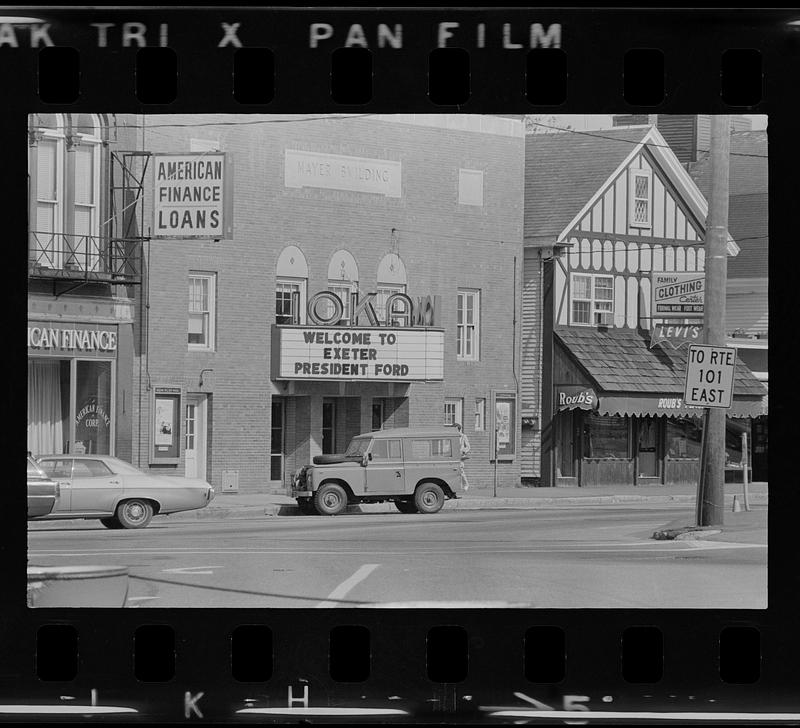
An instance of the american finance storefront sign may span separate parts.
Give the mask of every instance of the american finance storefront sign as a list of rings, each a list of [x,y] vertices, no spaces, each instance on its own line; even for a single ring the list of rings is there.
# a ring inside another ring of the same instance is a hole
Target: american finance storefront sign
[[[290,326],[273,326],[273,379],[392,381],[421,381],[444,380],[444,333],[442,329],[422,328],[350,328]]]

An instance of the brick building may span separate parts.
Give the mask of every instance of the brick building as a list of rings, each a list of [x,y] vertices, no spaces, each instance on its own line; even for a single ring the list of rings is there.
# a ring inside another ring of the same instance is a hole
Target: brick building
[[[123,182],[126,159],[118,150],[128,148],[134,141],[120,136],[113,115],[87,114],[32,114],[28,123],[29,198],[27,315],[28,321],[27,447],[35,455],[70,452],[112,454],[131,459],[134,334],[134,291],[141,284],[141,243],[132,206],[124,213],[123,207],[137,198],[137,186],[129,179]]]
[[[340,451],[352,435],[377,428],[462,422],[473,446],[467,469],[472,487],[492,487],[496,423],[499,485],[520,483],[518,384],[520,335],[517,315],[521,288],[524,139],[521,120],[460,115],[296,118],[273,116],[121,116],[121,134],[129,134],[147,156],[145,209],[144,284],[135,293],[136,327],[132,378],[138,388],[130,402],[133,464],[144,469],[204,477],[222,491],[258,492],[286,487],[293,472],[317,453]],[[182,198],[181,186],[194,189],[204,176],[203,189],[216,190]],[[212,207],[219,215],[212,230]]]

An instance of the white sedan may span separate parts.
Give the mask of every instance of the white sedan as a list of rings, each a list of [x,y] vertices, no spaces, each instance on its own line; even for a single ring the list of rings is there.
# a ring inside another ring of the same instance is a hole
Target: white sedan
[[[84,518],[88,519],[97,518],[106,528],[142,528],[148,525],[154,515],[204,508],[216,494],[208,482],[197,479],[148,474],[117,458],[103,455],[47,455],[36,459],[43,471],[60,485],[60,492],[52,512],[35,520]]]

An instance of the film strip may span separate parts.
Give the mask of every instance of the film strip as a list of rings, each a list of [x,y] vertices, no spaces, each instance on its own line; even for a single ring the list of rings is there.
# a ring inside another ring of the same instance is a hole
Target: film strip
[[[0,8],[4,206],[13,231],[5,297],[9,324],[27,308],[29,352],[60,364],[72,443],[88,419],[103,420],[98,373],[91,409],[80,409],[82,366],[113,359],[116,454],[153,476],[186,476],[191,438],[223,414],[223,391],[248,385],[218,377],[221,343],[247,339],[247,321],[224,331],[224,306],[243,306],[247,298],[209,301],[224,243],[245,231],[253,266],[239,266],[240,284],[272,303],[281,249],[301,238],[297,209],[308,210],[306,239],[325,231],[346,250],[351,239],[378,234],[362,215],[326,226],[326,217],[358,200],[384,224],[389,208],[399,222],[379,245],[393,255],[409,248],[445,281],[473,250],[475,269],[495,264],[474,236],[497,246],[497,292],[515,286],[525,244],[520,224],[513,270],[499,219],[440,221],[424,201],[438,202],[436,185],[451,184],[462,208],[477,207],[471,173],[495,162],[523,175],[526,132],[570,130],[586,144],[588,175],[594,147],[620,130],[573,128],[560,114],[626,115],[653,125],[653,115],[767,115],[769,178],[770,310],[773,321],[792,322],[794,306],[780,242],[791,246],[800,48],[800,14],[784,11],[481,9],[193,8]],[[792,385],[782,380],[793,349],[790,325],[772,336],[773,439],[768,558],[766,488],[752,496],[760,524],[745,537],[677,543],[653,539],[654,524],[671,540],[679,513],[663,504],[671,499],[690,513],[693,500],[668,494],[625,513],[608,488],[597,489],[596,511],[564,496],[530,508],[492,507],[451,508],[425,522],[425,495],[398,502],[396,513],[389,497],[367,499],[345,519],[280,519],[297,506],[278,499],[216,518],[156,520],[143,532],[122,529],[154,515],[145,498],[128,496],[130,508],[107,513],[101,530],[95,520],[22,523],[22,491],[8,486],[0,513],[3,541],[0,635],[0,721],[220,722],[542,723],[800,722],[795,664],[797,584],[791,518],[797,504],[787,439]],[[194,259],[172,262],[192,283],[189,338],[200,358],[161,363],[165,374],[148,381],[142,358],[170,330],[151,258],[157,208],[169,219],[175,209],[175,178],[210,180],[198,193],[209,217],[182,210],[194,231],[163,233],[162,247],[195,238]],[[264,423],[325,417],[330,398],[354,399],[363,385],[383,428],[408,371],[386,370],[391,383],[343,383],[317,392],[319,411],[301,411],[302,383],[280,381],[272,351],[274,389],[258,388]],[[262,128],[268,123],[279,137],[275,175],[306,207],[285,201],[289,216],[270,242],[269,265],[259,256],[254,230],[265,220],[249,185],[269,187],[254,167],[259,142],[219,132],[227,126]],[[526,410],[512,379],[475,406],[474,443],[483,442],[482,406],[520,421],[502,443],[496,428],[493,454],[474,480],[519,486]],[[409,309],[329,296],[290,322],[327,342],[329,317],[361,314],[374,330],[403,313],[413,334],[418,290],[385,286],[409,300]],[[268,471],[277,427],[257,433],[266,452],[257,465],[233,464],[205,451],[217,506],[259,467]],[[7,432],[21,439],[22,383],[27,377],[30,449],[32,370],[11,347],[6,366]],[[362,123],[403,114],[404,148],[362,126],[305,136],[295,125],[343,119]],[[487,149],[445,149],[469,114],[500,120],[481,138]],[[300,277],[293,257],[284,270],[286,316],[309,291],[289,284]],[[453,405],[454,421],[473,418],[455,380],[435,395]],[[408,151],[424,173],[397,191],[390,179]],[[148,188],[159,153],[167,169],[161,201]],[[443,260],[425,239],[426,225],[454,243]],[[521,158],[489,162],[481,155],[506,154],[503,139],[515,139]],[[123,323],[136,333],[138,317],[147,317],[147,336],[123,341]],[[525,335],[523,309],[506,313],[516,337]],[[235,163],[235,178],[211,165],[219,152]],[[78,290],[88,284],[115,290],[110,301]],[[153,274],[147,301],[127,292]],[[304,507],[336,508],[336,490]],[[234,230],[208,234],[214,211]],[[338,182],[321,181],[326,163],[343,169]],[[211,447],[235,447],[217,424]],[[371,345],[360,342],[364,368],[347,376],[369,373]],[[286,402],[287,412],[266,414],[270,396]],[[94,172],[102,182],[96,193],[81,184]],[[370,598],[358,596],[369,579],[378,582]],[[441,176],[444,164],[453,164],[462,176]],[[229,420],[232,437],[252,437]],[[488,342],[499,319],[483,323]],[[596,535],[604,528],[621,536],[615,541]],[[202,351],[213,332],[220,348]],[[528,203],[519,184],[518,215]],[[421,328],[436,333],[434,313]],[[82,259],[71,272],[66,259],[77,254]],[[251,366],[248,381],[266,378]],[[122,395],[125,376],[137,387]],[[479,196],[496,195],[487,181]],[[671,192],[682,194],[677,171]],[[518,448],[502,459],[499,447]]]

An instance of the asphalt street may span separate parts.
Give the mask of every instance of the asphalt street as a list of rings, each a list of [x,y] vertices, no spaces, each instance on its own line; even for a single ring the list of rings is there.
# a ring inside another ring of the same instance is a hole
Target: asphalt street
[[[154,521],[143,531],[110,531],[95,521],[49,522],[45,528],[29,531],[29,566],[122,565],[130,567],[129,606],[142,607],[471,607],[494,606],[565,608],[765,608],[767,604],[767,546],[762,543],[728,543],[723,540],[655,541],[649,536],[666,523],[691,512],[684,506],[634,507],[596,506],[581,508],[526,511],[443,511],[434,515],[392,513],[236,519],[195,522]]]

